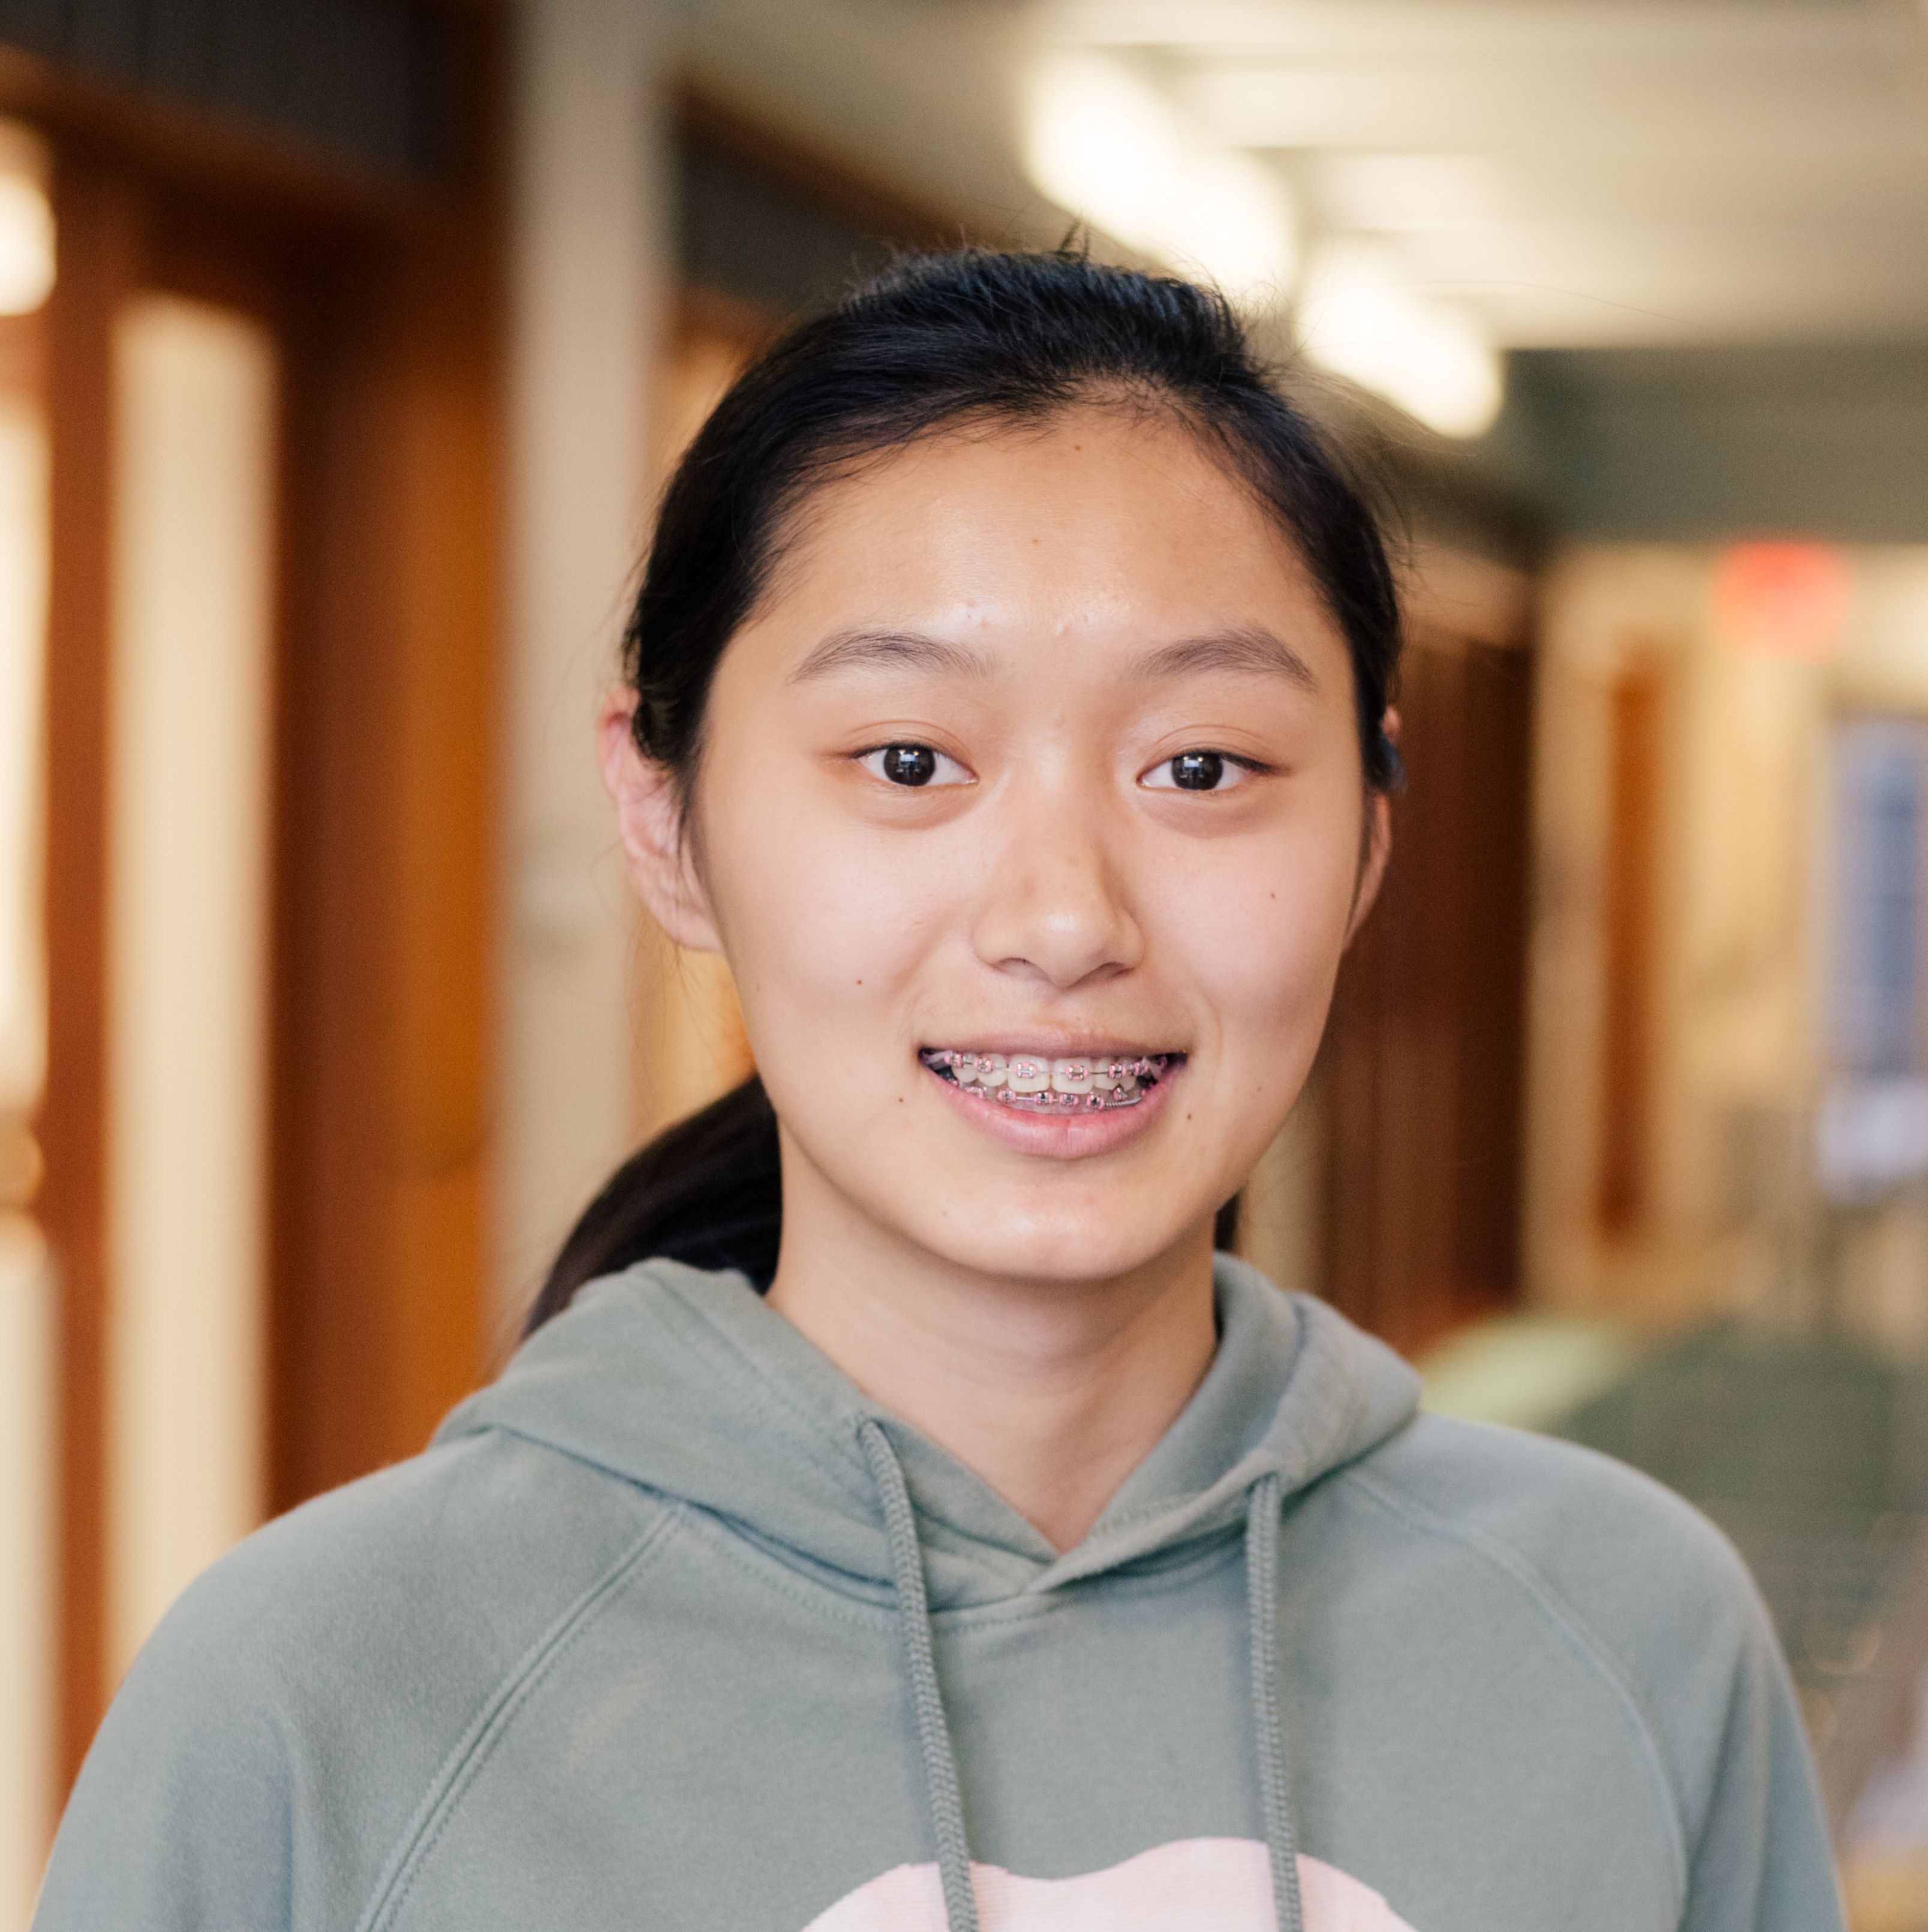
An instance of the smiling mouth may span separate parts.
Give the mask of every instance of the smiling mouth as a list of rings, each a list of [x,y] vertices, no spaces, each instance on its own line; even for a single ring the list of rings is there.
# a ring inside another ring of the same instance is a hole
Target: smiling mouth
[[[1056,1114],[1107,1112],[1140,1105],[1161,1079],[1174,1072],[1185,1060],[1183,1054],[1159,1054],[1134,1057],[1049,1058],[1037,1055],[984,1053],[947,1048],[921,1049],[918,1058],[928,1070],[982,1101],[1026,1112]]]

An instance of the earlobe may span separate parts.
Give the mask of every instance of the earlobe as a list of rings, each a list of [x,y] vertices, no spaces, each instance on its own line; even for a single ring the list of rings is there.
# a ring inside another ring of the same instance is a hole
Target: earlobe
[[[616,808],[621,839],[631,876],[644,906],[675,944],[693,950],[722,950],[704,890],[692,866],[681,798],[671,770],[642,753],[633,738],[634,693],[622,692],[606,698],[598,719],[598,754],[605,783]]]
[[[1376,902],[1389,856],[1392,833],[1390,801],[1386,792],[1376,790],[1368,796],[1364,852],[1344,944],[1349,947]]]
[[[1377,901],[1389,857],[1392,827],[1389,790],[1375,788],[1368,796],[1363,848],[1353,906],[1344,938],[1348,948]],[[1383,714],[1380,731],[1390,755],[1390,782],[1395,788],[1403,783],[1404,771],[1398,760],[1401,723],[1398,710],[1389,707]]]

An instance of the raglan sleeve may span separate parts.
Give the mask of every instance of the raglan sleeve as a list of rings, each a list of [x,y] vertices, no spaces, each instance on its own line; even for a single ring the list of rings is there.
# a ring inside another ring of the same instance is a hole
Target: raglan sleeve
[[[218,1574],[197,1585],[164,1621],[132,1666],[90,1750],[59,1827],[31,1932],[282,1932],[293,1924],[291,1838],[293,1779],[284,1719],[247,1630],[234,1627],[238,1606]]]
[[[1689,1890],[1681,1932],[1842,1932],[1842,1909],[1820,1794],[1793,1686],[1764,1609],[1752,1598],[1735,1657],[1719,1754],[1697,1838],[1690,1848]]]

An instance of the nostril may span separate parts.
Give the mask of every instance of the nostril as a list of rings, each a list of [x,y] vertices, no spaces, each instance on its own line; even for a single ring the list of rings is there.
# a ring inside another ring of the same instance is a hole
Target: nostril
[[[1006,853],[1003,862],[994,867],[972,916],[972,944],[979,958],[995,968],[1020,976],[1032,976],[1056,988],[1067,988],[1098,975],[1131,969],[1143,954],[1143,938],[1118,881],[1097,854],[1067,849],[1062,842],[1042,850],[1020,848]]]

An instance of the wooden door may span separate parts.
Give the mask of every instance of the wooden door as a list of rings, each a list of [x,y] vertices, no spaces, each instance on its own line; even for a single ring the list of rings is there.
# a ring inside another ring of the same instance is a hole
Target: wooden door
[[[1394,804],[1394,846],[1380,899],[1344,966],[1315,1090],[1326,1113],[1322,1292],[1352,1318],[1405,1350],[1419,1348],[1458,1324],[1518,1298],[1532,659],[1528,650],[1431,631],[1416,637],[1404,658],[1399,696],[1407,785]]]
[[[133,999],[116,952],[128,922],[125,881],[152,873],[125,800],[125,748],[140,725],[125,697],[125,655],[158,594],[131,588],[143,501],[166,504],[167,489],[131,482],[143,461],[185,461],[194,444],[162,419],[191,366],[226,369],[206,406],[254,412],[243,522],[258,522],[263,744],[250,810],[258,815],[260,1115],[251,1127],[259,1304],[227,1332],[229,1381],[254,1374],[253,1514],[269,1514],[416,1450],[481,1369],[497,512],[497,208],[488,104],[494,43],[479,13],[463,26],[454,163],[432,184],[374,182],[38,71],[20,95],[50,149],[60,271],[44,320],[52,514],[47,711],[48,1083],[33,1125],[44,1160],[37,1202],[58,1271],[60,1770],[77,1768],[138,1618],[115,1609],[125,1551],[124,1314],[130,1264],[125,1147],[132,1103],[122,1052]],[[218,1054],[233,1043],[205,1013],[182,1028]],[[212,737],[210,713],[154,727]]]

